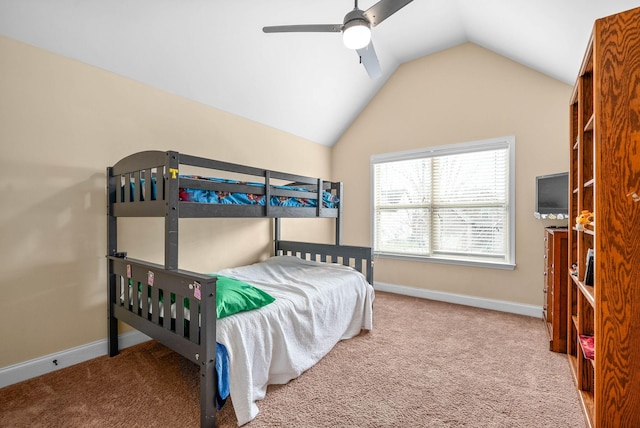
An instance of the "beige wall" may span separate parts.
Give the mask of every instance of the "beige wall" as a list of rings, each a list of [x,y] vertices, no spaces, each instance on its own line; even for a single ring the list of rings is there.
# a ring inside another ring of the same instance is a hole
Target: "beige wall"
[[[0,344],[0,368],[104,338],[106,334],[105,205],[104,169],[126,155],[141,150],[170,150],[300,174],[327,177],[346,181],[344,244],[370,245],[369,159],[372,154],[510,135],[516,135],[517,181],[517,270],[509,271],[376,259],[376,281],[538,305],[542,305],[542,232],[544,223],[533,218],[533,176],[567,170],[567,108],[571,87],[469,43],[401,66],[333,150],[276,130],[0,36],[0,140],[3,155],[0,159],[0,233]],[[265,220],[218,219],[181,221],[180,267],[206,272],[266,257],[270,244],[270,222]],[[155,219],[129,219],[120,222],[120,249],[134,256],[162,262],[162,224]],[[330,220],[288,220],[282,237],[331,242],[333,228]]]
[[[543,230],[546,225],[559,224],[537,220],[533,217],[534,205],[535,176],[568,170],[568,106],[571,87],[473,44],[469,43],[402,65],[389,80],[334,148],[332,155],[333,178],[345,182],[346,201],[345,205],[344,241],[356,245],[371,245],[370,192],[357,193],[354,189],[370,189],[370,155],[513,135],[516,139],[516,269],[512,271],[424,262],[412,262],[378,258],[375,262],[375,280],[386,283],[541,306],[543,282]]]
[[[0,36],[0,140],[2,151],[0,158],[0,234],[0,368],[106,338],[106,246],[105,169],[130,153],[145,150],[170,150],[299,174],[330,177],[330,149],[273,129],[138,83]],[[181,220],[180,267],[205,272],[253,261],[266,255],[270,249],[271,223],[267,220]],[[121,237],[120,248],[132,255],[162,262],[162,224],[154,219],[131,219],[120,222],[121,236],[135,230],[137,239]],[[333,227],[332,221],[291,220],[285,223],[283,238],[331,241]]]

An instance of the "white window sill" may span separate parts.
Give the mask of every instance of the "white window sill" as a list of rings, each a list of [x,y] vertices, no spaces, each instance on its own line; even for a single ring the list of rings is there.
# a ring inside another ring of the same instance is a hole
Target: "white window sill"
[[[506,270],[514,270],[517,265],[514,263],[495,262],[485,261],[477,261],[437,257],[432,257],[418,256],[394,254],[378,252],[374,252],[374,258],[381,258],[411,261],[434,263],[458,265]]]

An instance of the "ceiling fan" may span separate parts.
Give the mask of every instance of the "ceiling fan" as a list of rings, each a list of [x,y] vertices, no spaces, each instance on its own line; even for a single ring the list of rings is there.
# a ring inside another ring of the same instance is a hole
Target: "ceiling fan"
[[[298,25],[266,26],[262,28],[264,33],[297,32],[342,32],[344,45],[348,48],[356,50],[363,65],[371,78],[378,78],[381,74],[381,69],[371,39],[371,28],[376,26],[412,1],[413,0],[380,0],[368,9],[364,11],[358,8],[358,0],[355,0],[355,8],[344,16],[343,24],[320,24]]]

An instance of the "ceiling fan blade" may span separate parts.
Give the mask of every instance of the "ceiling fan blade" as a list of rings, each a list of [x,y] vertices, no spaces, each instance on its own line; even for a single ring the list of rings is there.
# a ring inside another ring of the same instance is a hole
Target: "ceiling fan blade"
[[[360,62],[362,63],[371,79],[374,79],[381,76],[382,73],[377,56],[374,47],[371,41],[368,46],[364,48],[358,49],[357,52],[360,58]]]
[[[376,26],[412,1],[413,0],[381,0],[372,6],[363,13],[364,17],[370,22],[371,26]]]
[[[310,25],[294,25],[272,26],[267,26],[263,27],[263,32],[266,33],[298,32],[342,32],[342,24],[312,24]]]

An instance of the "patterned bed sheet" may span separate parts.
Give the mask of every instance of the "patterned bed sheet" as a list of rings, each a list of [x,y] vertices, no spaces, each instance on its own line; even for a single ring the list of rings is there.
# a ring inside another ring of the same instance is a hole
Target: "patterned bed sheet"
[[[179,188],[179,199],[183,202],[187,202],[219,204],[254,205],[265,206],[266,199],[263,191],[253,193],[231,192],[204,189],[186,188]],[[313,198],[295,197],[272,195],[270,198],[270,206],[310,207],[317,208],[317,199]],[[236,180],[192,175],[180,175],[179,178],[206,180],[218,183],[236,184],[248,186],[253,186],[260,189],[264,189],[264,184],[255,182],[245,182]],[[339,201],[338,196],[330,192],[322,191],[323,208],[337,208]],[[285,185],[271,186],[276,189],[304,192],[311,192],[308,188]],[[151,199],[156,200],[156,181],[153,177],[151,189],[152,194]],[[141,200],[145,199],[145,188],[144,184],[145,180],[141,178],[140,183]],[[131,181],[131,201],[134,201],[135,184]]]
[[[180,188],[180,200],[187,202],[197,202],[202,203],[256,205],[265,206],[265,195],[249,193],[229,192],[211,190]],[[317,200],[298,197],[270,196],[270,206],[317,207]],[[181,176],[181,178],[200,179],[221,183],[240,184],[264,189],[264,184],[255,182],[245,182],[234,180],[209,177],[195,176]],[[339,202],[337,196],[329,192],[323,192],[322,198],[324,207],[329,208],[335,208]],[[300,187],[279,185],[280,186],[272,186],[277,189],[309,192],[308,189]]]

